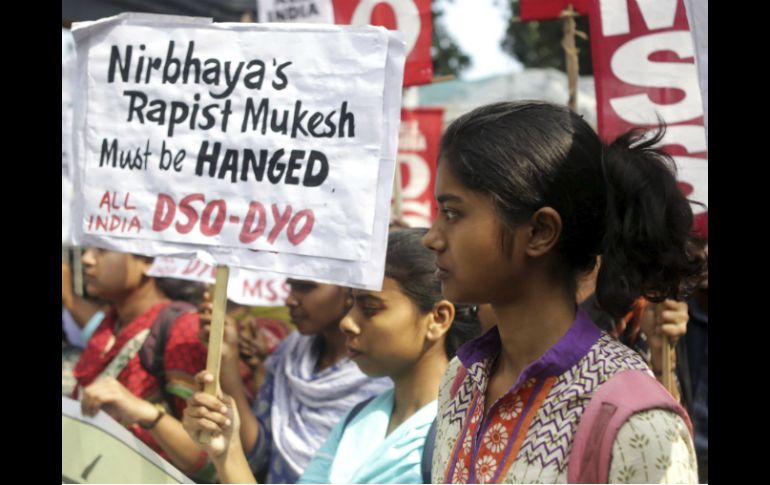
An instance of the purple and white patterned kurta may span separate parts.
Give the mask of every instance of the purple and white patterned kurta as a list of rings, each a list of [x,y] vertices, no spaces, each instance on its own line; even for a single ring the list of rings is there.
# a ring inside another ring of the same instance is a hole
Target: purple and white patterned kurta
[[[525,369],[510,390],[483,413],[485,394],[491,368],[502,347],[497,327],[463,346],[450,364],[440,386],[438,424],[432,478],[435,483],[566,483],[568,461],[575,432],[583,412],[598,386],[620,371],[629,369],[650,370],[639,355],[596,327],[585,312],[578,310],[575,322],[564,336],[540,358]],[[654,410],[635,414],[621,428],[613,448],[609,479],[613,482],[698,482],[690,432],[681,417],[669,411]],[[467,369],[467,374],[456,381],[456,376]]]

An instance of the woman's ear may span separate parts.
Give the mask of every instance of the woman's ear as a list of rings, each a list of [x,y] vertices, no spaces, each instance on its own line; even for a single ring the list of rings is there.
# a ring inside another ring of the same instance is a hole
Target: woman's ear
[[[533,214],[529,222],[530,228],[526,245],[526,252],[529,257],[537,258],[545,255],[555,246],[559,239],[562,229],[562,221],[561,217],[557,211],[550,207],[542,207]]]
[[[431,341],[438,341],[448,332],[454,319],[455,313],[455,309],[453,304],[447,300],[442,300],[436,303],[428,316],[429,320],[427,330],[426,338]]]

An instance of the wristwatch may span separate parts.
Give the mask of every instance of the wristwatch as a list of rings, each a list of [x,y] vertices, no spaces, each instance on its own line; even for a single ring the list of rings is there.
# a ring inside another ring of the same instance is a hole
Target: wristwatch
[[[140,427],[144,429],[149,430],[153,429],[161,419],[166,413],[165,407],[159,403],[154,403],[154,407],[158,410],[158,414],[156,418],[152,422],[148,423],[139,421],[138,423]]]

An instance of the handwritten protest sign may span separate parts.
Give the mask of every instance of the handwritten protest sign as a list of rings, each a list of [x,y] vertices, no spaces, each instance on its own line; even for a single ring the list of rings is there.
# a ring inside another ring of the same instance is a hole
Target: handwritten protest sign
[[[62,243],[67,243],[70,238],[70,209],[72,202],[72,165],[71,161],[72,151],[72,123],[73,105],[72,96],[73,80],[75,73],[75,64],[74,41],[70,32],[62,28]]]
[[[204,262],[200,260],[169,257],[156,257],[146,275],[154,277],[171,278],[200,282],[208,284],[213,284],[215,279],[216,266]]]
[[[84,92],[75,111],[76,188],[81,196],[74,211],[73,239],[134,253],[157,255],[196,255],[219,264],[267,270],[366,287],[383,273],[347,281],[348,275],[364,275],[382,264],[388,216],[387,207],[394,168],[404,51],[397,34],[381,28],[268,24],[212,24],[198,18],[181,22],[172,17],[135,14],[74,26],[79,65],[77,86]],[[294,267],[304,268],[305,274],[296,274]]]
[[[290,291],[284,275],[260,271],[253,271],[241,268],[232,268],[229,276],[227,298],[238,304],[250,306],[282,306]],[[190,259],[167,257],[157,257],[147,274],[154,277],[167,277],[212,284],[214,283],[216,267],[197,259]]]
[[[62,396],[62,483],[194,483],[107,414],[101,411],[95,417],[87,417],[82,415],[79,402]]]

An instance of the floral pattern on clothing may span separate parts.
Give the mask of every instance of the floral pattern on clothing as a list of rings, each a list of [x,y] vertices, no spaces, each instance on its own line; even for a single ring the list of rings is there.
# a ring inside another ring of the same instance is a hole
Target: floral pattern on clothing
[[[484,437],[484,441],[487,448],[493,453],[497,453],[501,452],[507,443],[508,437],[508,433],[505,428],[501,423],[496,423],[488,430]]]
[[[514,396],[514,399],[502,405],[499,410],[501,417],[505,420],[510,420],[516,418],[521,412],[523,408],[523,402],[519,396]],[[527,386],[528,389],[533,386]]]
[[[613,448],[608,479],[610,483],[697,483],[698,479],[695,452],[687,426],[680,416],[672,412],[663,410],[654,410],[637,413],[619,429]]]
[[[469,477],[469,473],[468,469],[464,463],[459,463],[455,470],[455,472],[453,476],[452,483],[459,484],[467,484]]]
[[[492,478],[497,470],[497,462],[492,456],[487,455],[480,458],[477,463],[475,470],[475,474],[478,479],[478,483],[489,483]]]
[[[461,383],[453,382],[463,366],[458,357],[451,361],[440,386],[438,423],[433,468],[442,472],[433,474],[433,481],[455,483],[475,482],[542,483],[566,483],[568,463],[575,431],[584,410],[598,386],[620,371],[628,369],[648,369],[639,355],[602,332],[579,360],[574,364],[554,375],[543,374],[524,379],[490,407],[486,416],[481,413],[491,359],[482,358],[472,364],[475,372],[469,371]],[[683,420],[670,411],[654,410],[633,415],[621,428],[614,444],[609,478],[611,482],[697,482],[697,468],[692,439]]]

